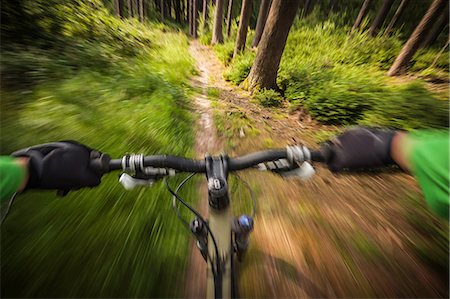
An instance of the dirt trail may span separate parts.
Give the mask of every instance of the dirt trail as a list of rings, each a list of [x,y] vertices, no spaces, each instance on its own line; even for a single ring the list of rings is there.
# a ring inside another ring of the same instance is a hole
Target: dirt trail
[[[413,178],[405,174],[397,172],[344,175],[336,175],[317,165],[317,175],[309,181],[284,180],[267,173],[244,172],[242,176],[256,191],[258,202],[258,212],[249,250],[240,272],[240,287],[242,297],[305,298],[356,297],[448,297],[448,238],[443,237],[448,230],[448,225],[438,220],[426,210],[423,199]],[[283,147],[288,144],[303,143],[310,147],[318,147],[317,143],[340,128],[320,125],[301,111],[289,112],[287,108],[275,109],[264,109],[252,101],[249,93],[224,81],[222,77],[224,68],[210,48],[192,40],[189,51],[196,60],[201,74],[193,84],[205,92],[206,88],[216,89],[219,95],[212,106],[204,94],[196,98],[196,108],[201,115],[197,139],[197,152],[201,157],[206,152],[217,153],[223,151],[236,155],[270,147]],[[186,298],[204,297],[204,268],[199,269],[201,255],[196,250],[191,253]],[[243,188],[236,188],[232,198],[249,198]],[[201,209],[206,209],[206,194],[202,194]],[[246,207],[245,203],[235,202],[236,207]]]

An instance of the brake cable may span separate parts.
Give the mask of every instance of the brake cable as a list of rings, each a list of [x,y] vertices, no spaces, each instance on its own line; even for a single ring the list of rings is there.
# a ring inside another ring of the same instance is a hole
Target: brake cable
[[[257,208],[256,198],[253,190],[248,183],[244,180],[236,173],[233,174],[237,177],[237,179],[241,181],[248,190],[250,194],[251,199],[253,204],[252,213],[251,217],[254,218],[256,214]]]
[[[6,219],[8,215],[13,204],[17,194],[17,192],[13,194],[8,203],[8,205],[5,212],[4,211],[4,215],[2,215],[0,222],[0,224],[1,226]]]
[[[204,218],[193,208],[187,203],[176,193],[172,190],[168,183],[167,177],[164,177],[164,182],[168,191],[179,201],[193,213],[198,217],[198,218],[205,226],[212,239],[216,255],[217,261],[217,263],[220,259],[217,243],[215,238],[208,224]],[[215,279],[217,273],[221,269],[217,268],[216,270],[217,272],[214,272],[214,267],[212,267],[213,271],[213,275]],[[211,261],[211,265],[215,265],[212,262],[212,258]]]

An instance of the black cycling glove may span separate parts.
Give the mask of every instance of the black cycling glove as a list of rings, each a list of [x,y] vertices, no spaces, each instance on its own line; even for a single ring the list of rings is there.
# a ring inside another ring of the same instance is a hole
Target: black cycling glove
[[[330,170],[335,171],[340,171],[346,169],[351,170],[377,168],[390,165],[395,163],[390,155],[391,147],[391,143],[396,131],[393,130],[358,127],[347,131],[322,146],[321,151],[326,152],[327,160],[327,164]]]
[[[38,145],[16,151],[11,155],[17,157],[25,157],[29,158],[29,180],[25,189],[55,189],[60,190],[66,193],[70,190],[79,189],[85,187],[93,187],[99,185],[101,181],[102,173],[91,170],[90,163],[92,159],[100,157],[103,154],[99,152],[79,143],[72,141],[57,142]]]

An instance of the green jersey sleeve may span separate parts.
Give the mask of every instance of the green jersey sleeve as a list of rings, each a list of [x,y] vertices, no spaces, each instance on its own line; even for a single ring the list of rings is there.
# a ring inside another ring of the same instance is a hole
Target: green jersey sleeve
[[[418,131],[410,134],[408,142],[411,147],[409,154],[409,160],[411,164],[412,171],[418,182],[423,192],[428,205],[434,212],[443,217],[448,219],[449,215],[449,201],[450,203],[449,192],[450,177],[449,168],[449,146],[450,140],[448,131]]]
[[[23,182],[26,176],[26,171],[24,167],[17,162],[17,158],[6,156],[0,156],[0,201],[4,202],[4,200],[9,198],[19,189]]]

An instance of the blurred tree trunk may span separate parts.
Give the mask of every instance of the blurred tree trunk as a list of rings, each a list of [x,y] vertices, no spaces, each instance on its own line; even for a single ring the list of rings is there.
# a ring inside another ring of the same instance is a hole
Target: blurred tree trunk
[[[257,22],[255,30],[255,35],[251,45],[252,48],[257,47],[260,41],[261,37],[263,33],[267,18],[272,0],[262,0],[261,3],[258,15]]]
[[[395,0],[384,0],[384,1],[369,30],[369,34],[372,36],[376,36],[378,33],[384,22],[389,11]]]
[[[124,17],[123,10],[123,0],[114,0],[114,4],[115,12],[116,15],[122,18]]]
[[[409,63],[414,55],[417,51],[420,45],[424,39],[430,32],[431,27],[438,17],[439,15],[446,6],[449,0],[434,0],[427,11],[422,19],[406,43],[403,47],[400,53],[391,67],[388,72],[388,76],[395,76],[400,75],[405,73]]]
[[[193,33],[193,1],[195,0],[187,0],[188,4],[188,15],[189,29],[189,33],[192,37]]]
[[[145,5],[144,0],[139,0],[139,21],[143,23],[144,21],[144,9]]]
[[[261,88],[278,89],[276,82],[277,72],[286,43],[287,38],[299,6],[301,0],[273,0],[267,21],[258,49],[257,55],[250,72],[248,79],[248,85],[249,89]]]
[[[315,4],[315,1],[313,0],[306,0],[302,13],[302,17],[305,17],[309,15],[313,9]]]
[[[436,23],[432,28],[430,32],[426,37],[420,46],[420,48],[425,48],[430,46],[433,44],[444,29],[449,23],[449,16],[448,11],[449,10],[445,9],[439,19]]]
[[[160,12],[162,20],[164,20],[166,16],[165,13],[165,2],[164,0],[160,0]]]
[[[352,31],[359,29],[360,25],[361,25],[362,21],[367,14],[368,10],[369,10],[370,4],[372,0],[365,0],[360,10],[358,15],[352,28]]]
[[[134,17],[133,16],[133,9],[132,0],[127,0],[128,13],[130,18]]]
[[[197,13],[198,13],[197,0],[193,0],[192,3],[192,34],[193,38],[197,39],[197,20],[198,22]]]
[[[216,0],[216,4],[214,18],[214,25],[212,39],[211,43],[214,45],[215,44],[219,43],[223,43],[223,35],[222,28],[223,16],[223,12],[224,0]]]
[[[393,29],[399,18],[401,16],[410,0],[402,0],[394,15],[391,20],[386,29],[384,33],[386,34],[390,34],[390,33]]]
[[[233,0],[228,0],[228,8],[226,26],[227,37],[230,37],[231,31],[231,24],[232,16]]]
[[[236,41],[233,57],[234,57],[238,54],[245,49],[245,47],[247,35],[249,23],[252,12],[252,0],[243,0],[242,3],[240,18],[239,26]]]
[[[190,24],[191,26],[191,17],[190,12],[191,0],[186,0],[186,20],[189,26],[189,34],[192,34]]]
[[[175,18],[176,22],[181,23],[181,4],[180,0],[175,0],[174,3]]]
[[[205,23],[204,26],[206,26],[208,17],[208,0],[203,0],[202,14],[204,22]]]
[[[166,10],[167,8],[166,14],[169,19],[173,19],[172,14],[172,0],[166,0]]]

